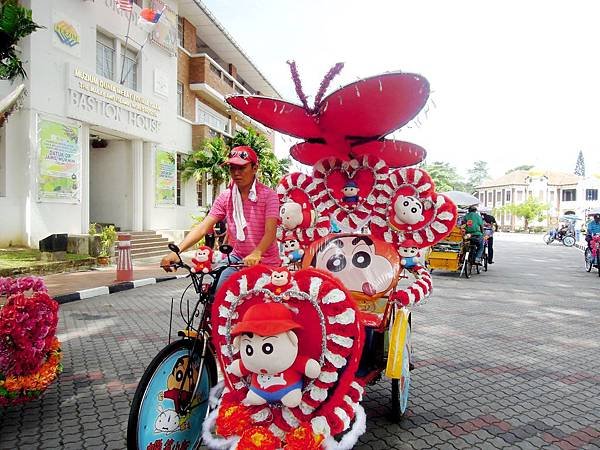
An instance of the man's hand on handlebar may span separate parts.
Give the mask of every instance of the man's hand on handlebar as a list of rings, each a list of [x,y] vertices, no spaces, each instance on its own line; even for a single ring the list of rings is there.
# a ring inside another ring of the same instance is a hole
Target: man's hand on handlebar
[[[244,264],[247,266],[253,266],[259,263],[262,256],[262,252],[260,250],[256,249],[248,255],[243,259]]]

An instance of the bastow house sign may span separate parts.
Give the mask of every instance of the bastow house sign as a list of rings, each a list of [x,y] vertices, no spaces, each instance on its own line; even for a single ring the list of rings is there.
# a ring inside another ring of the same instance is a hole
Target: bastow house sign
[[[159,141],[160,124],[160,107],[156,102],[152,101],[136,92],[112,81],[69,64],[67,66],[68,78],[67,116],[93,124],[102,126],[142,138],[148,141]]]

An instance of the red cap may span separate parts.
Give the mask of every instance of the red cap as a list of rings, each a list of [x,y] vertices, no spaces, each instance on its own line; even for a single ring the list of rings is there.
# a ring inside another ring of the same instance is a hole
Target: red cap
[[[224,164],[231,164],[241,166],[251,163],[258,164],[258,160],[257,156],[255,152],[251,147],[247,146],[239,146],[232,148],[229,154],[229,157]]]
[[[231,335],[234,336],[247,332],[257,333],[262,336],[269,336],[276,335],[289,330],[302,328],[302,326],[293,320],[292,312],[281,303],[261,303],[252,306],[247,310],[243,316],[242,321],[239,322],[232,328]]]

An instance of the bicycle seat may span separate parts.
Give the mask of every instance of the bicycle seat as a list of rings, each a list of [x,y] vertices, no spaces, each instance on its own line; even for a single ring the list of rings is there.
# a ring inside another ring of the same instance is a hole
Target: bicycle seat
[[[311,266],[328,272],[341,281],[344,286],[349,290],[361,313],[362,322],[367,326],[378,327],[384,318],[387,306],[387,299],[386,294],[396,286],[401,268],[399,255],[392,245],[371,235],[350,233],[329,235],[313,243],[305,253],[303,261],[303,267]]]

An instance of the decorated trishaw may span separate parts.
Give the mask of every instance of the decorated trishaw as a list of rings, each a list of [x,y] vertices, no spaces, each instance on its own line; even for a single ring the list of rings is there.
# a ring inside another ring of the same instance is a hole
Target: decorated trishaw
[[[292,62],[292,72],[302,106],[261,96],[234,96],[226,99],[235,109],[275,130],[303,140],[291,149],[292,158],[313,168],[312,174],[292,173],[285,176],[277,187],[281,219],[277,234],[284,262],[282,267],[255,266],[237,271],[216,293],[215,284],[220,268],[190,275],[199,302],[188,306],[182,338],[158,355],[141,381],[133,403],[128,432],[128,448],[184,448],[195,448],[201,442],[212,449],[351,449],[366,428],[366,415],[361,405],[366,385],[384,375],[391,380],[390,401],[393,420],[399,420],[407,410],[411,375],[411,309],[430,294],[433,280],[418,258],[420,252],[449,235],[456,222],[456,205],[443,194],[438,194],[428,173],[414,166],[425,158],[425,150],[414,144],[384,137],[412,120],[428,100],[428,80],[417,74],[388,73],[355,82],[325,97],[326,87],[342,65],[337,65],[326,75],[313,107],[309,107]],[[181,260],[179,267],[189,267]]]

